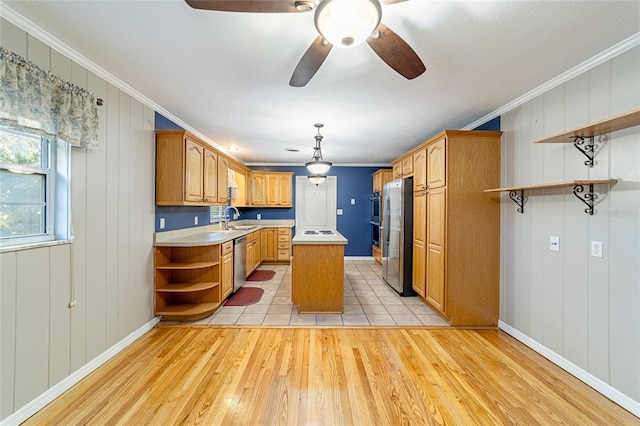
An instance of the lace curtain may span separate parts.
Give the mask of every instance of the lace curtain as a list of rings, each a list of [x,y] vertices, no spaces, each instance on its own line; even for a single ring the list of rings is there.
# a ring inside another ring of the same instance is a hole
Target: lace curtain
[[[65,81],[58,77],[0,46],[0,125],[53,138],[59,138],[74,146],[97,148],[98,116],[95,96],[84,89]]]

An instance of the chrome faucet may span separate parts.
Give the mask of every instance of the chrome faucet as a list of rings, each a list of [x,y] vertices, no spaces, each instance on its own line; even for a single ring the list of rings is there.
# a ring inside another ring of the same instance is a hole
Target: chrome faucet
[[[224,228],[225,230],[229,229],[228,227],[228,221],[227,214],[230,209],[236,210],[235,211],[239,219],[240,215],[240,214],[238,210],[235,206],[226,206],[223,212],[224,220],[223,230]]]

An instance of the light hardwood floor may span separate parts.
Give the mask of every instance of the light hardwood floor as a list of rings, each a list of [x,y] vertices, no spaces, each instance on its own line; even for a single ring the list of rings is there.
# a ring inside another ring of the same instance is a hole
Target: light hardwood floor
[[[142,425],[202,424],[207,425],[411,425],[444,424],[454,425],[537,424],[602,425],[639,424],[640,420],[496,328],[472,330],[448,328],[263,328],[159,325],[27,421],[25,425]]]

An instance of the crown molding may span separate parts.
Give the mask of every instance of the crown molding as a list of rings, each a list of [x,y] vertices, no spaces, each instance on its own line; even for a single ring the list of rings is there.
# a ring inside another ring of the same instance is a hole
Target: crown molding
[[[68,58],[133,98],[169,119],[179,126],[223,152],[228,151],[200,132],[158,104],[92,61],[32,22],[2,2],[0,5],[0,16],[41,41]],[[237,161],[242,162],[232,155],[225,154]]]
[[[461,129],[462,130],[472,130],[485,123],[514,109],[523,104],[564,83],[629,50],[640,45],[640,31],[626,39],[576,66],[543,84],[508,103],[500,108],[490,113]]]

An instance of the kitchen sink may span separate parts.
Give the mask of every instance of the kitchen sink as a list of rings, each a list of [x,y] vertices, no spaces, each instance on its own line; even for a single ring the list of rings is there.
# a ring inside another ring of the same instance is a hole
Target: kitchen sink
[[[257,227],[256,225],[229,225],[228,228],[232,230],[249,230],[253,229]]]

